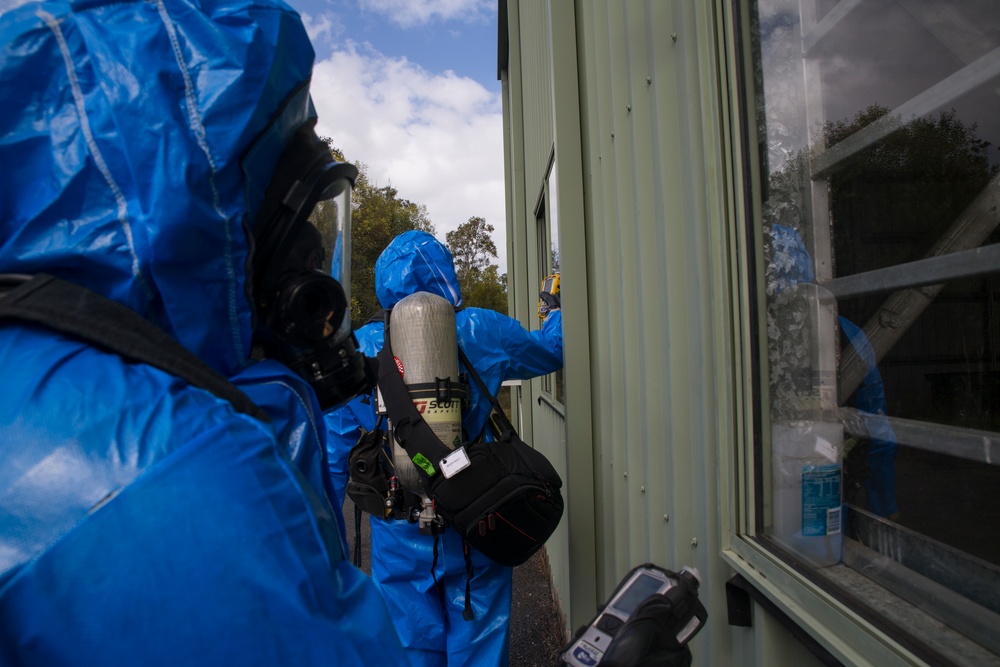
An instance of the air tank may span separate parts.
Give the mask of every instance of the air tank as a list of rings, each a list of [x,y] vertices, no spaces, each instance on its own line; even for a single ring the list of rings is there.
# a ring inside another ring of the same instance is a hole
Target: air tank
[[[461,444],[462,437],[460,388],[456,335],[455,312],[453,305],[442,297],[426,292],[417,292],[402,299],[393,307],[390,322],[390,343],[398,367],[417,410],[442,442],[451,449]],[[398,443],[394,443],[393,454],[396,473],[403,485],[412,490],[419,489],[419,478],[415,467]],[[449,393],[449,386],[455,391]]]

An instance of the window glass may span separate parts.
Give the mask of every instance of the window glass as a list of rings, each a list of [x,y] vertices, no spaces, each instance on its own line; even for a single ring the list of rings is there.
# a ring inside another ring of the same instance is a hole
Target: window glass
[[[554,160],[549,172],[546,185],[549,205],[548,210],[548,256],[546,265],[548,273],[558,273],[560,269],[559,212],[558,205],[557,164]]]
[[[994,0],[908,1],[758,0],[750,18],[755,80],[751,89],[761,171],[759,221],[764,257],[765,295],[761,326],[767,337],[765,431],[758,483],[762,530],[784,555],[837,582],[845,567],[929,613],[996,654],[1000,648],[1000,536],[1000,175],[1000,6]],[[934,596],[941,586],[958,595],[946,603]]]
[[[557,164],[554,160],[547,179],[547,188],[549,204],[549,263],[546,275],[561,273],[560,260],[560,232],[557,182]],[[553,396],[557,402],[561,404],[565,402],[564,387],[564,371],[560,369],[552,374],[552,388]]]
[[[539,262],[543,278],[560,272],[559,218],[556,162],[553,161],[545,183],[544,199],[538,215],[538,229],[539,233],[538,246],[540,255]],[[563,370],[561,369],[545,377],[542,381],[543,390],[550,394],[559,404],[564,403]]]

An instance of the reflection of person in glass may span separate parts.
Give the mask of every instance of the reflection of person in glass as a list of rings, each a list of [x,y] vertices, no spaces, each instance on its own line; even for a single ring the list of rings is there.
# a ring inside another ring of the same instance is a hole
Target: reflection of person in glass
[[[861,328],[845,318],[840,316],[839,324],[855,351],[866,364],[867,372],[861,385],[855,393],[853,402],[858,409],[873,416],[866,420],[869,437],[869,452],[867,458],[869,473],[865,480],[866,492],[872,511],[881,516],[896,519],[899,514],[896,499],[896,478],[895,457],[897,449],[896,437],[887,417],[887,401],[884,387],[872,347]]]
[[[870,416],[866,421],[869,434],[869,452],[867,458],[869,473],[865,481],[867,495],[872,511],[881,516],[893,518],[897,517],[895,456],[897,449],[896,438],[887,417],[887,402],[883,383],[871,345],[861,329],[844,317],[838,317],[839,324],[853,348],[864,361],[868,370],[860,387],[854,394],[855,407]],[[772,280],[775,294],[798,283],[809,283],[815,280],[811,258],[798,232],[785,225],[775,224],[770,228],[775,271]]]

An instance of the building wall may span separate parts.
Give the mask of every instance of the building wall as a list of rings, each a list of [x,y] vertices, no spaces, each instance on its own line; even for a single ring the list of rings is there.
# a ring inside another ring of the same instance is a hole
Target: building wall
[[[714,90],[703,91],[703,82],[711,82],[716,69],[712,19],[705,3],[664,3],[655,1],[640,3],[577,3],[588,221],[591,285],[592,345],[598,364],[593,384],[600,528],[598,553],[601,575],[598,588],[607,594],[627,569],[647,559],[675,570],[683,565],[697,566],[707,583],[701,594],[712,615],[711,624],[696,641],[695,650],[703,664],[727,664],[732,656],[731,636],[724,617],[724,583],[728,569],[721,559],[720,499],[725,497],[718,452],[732,439],[732,375],[727,308],[729,287],[724,259],[724,224],[719,203],[725,200],[718,163],[718,100]]]
[[[725,583],[729,570],[721,557],[720,501],[727,497],[718,451],[732,440],[732,376],[726,244],[721,202],[725,200],[721,166],[708,159],[719,154],[718,97],[708,72],[716,67],[713,16],[700,2],[668,3],[654,1],[635,3],[508,2],[511,41],[518,40],[519,64],[512,54],[506,87],[520,87],[522,133],[524,202],[510,212],[510,224],[528,244],[535,206],[552,151],[558,168],[562,258],[567,387],[565,419],[533,401],[533,442],[564,471],[568,501],[567,519],[548,547],[554,579],[570,628],[586,622],[628,569],[647,560],[675,570],[686,564],[699,568],[707,583],[702,595],[712,612],[711,626],[696,639],[700,664],[729,663],[733,642],[725,618]],[[538,289],[530,261],[511,267],[512,291]],[[579,220],[566,213],[574,206],[583,212]],[[592,536],[576,529],[584,523],[592,525]],[[585,423],[586,439],[572,434]]]
[[[590,384],[585,227],[580,140],[574,10],[570,3],[510,3],[506,3],[510,47],[507,67],[501,74],[504,93],[505,142],[508,204],[508,275],[515,278],[509,285],[511,311],[528,326],[539,326],[535,311],[539,283],[545,272],[540,265],[536,216],[544,195],[555,144],[562,146],[558,159],[559,168],[553,179],[557,181],[558,200],[549,203],[558,206],[563,247],[563,284],[572,283],[573,287],[562,292],[563,313],[574,312],[574,335],[565,337],[566,358],[580,360],[566,367],[567,402],[574,401],[581,406],[590,404]],[[555,587],[567,620],[593,613],[597,597],[594,489],[591,423],[589,417],[566,422],[564,410],[543,393],[540,379],[524,384],[525,439],[547,454],[565,481],[579,480],[563,489],[568,509],[559,529],[547,544]]]
[[[552,460],[565,480],[566,518],[546,547],[567,630],[587,622],[626,572],[644,561],[675,569],[691,564],[702,573],[701,595],[711,617],[693,643],[696,665],[924,664],[905,637],[884,632],[885,624],[817,582],[815,574],[775,552],[758,528],[766,525],[770,488],[766,414],[759,407],[769,401],[757,360],[767,361],[766,332],[754,329],[763,288],[759,197],[744,190],[763,181],[752,153],[761,145],[751,107],[757,78],[749,47],[750,3],[725,0],[507,0],[500,5],[510,52],[502,68],[508,196],[508,273],[512,310],[524,323],[538,322],[533,313],[541,274],[536,217],[553,163],[556,171],[565,341],[565,405],[548,402],[537,380],[525,385],[525,437]],[[750,627],[729,625],[726,585],[737,575],[753,589]],[[868,585],[854,569],[839,568],[845,587]],[[843,3],[829,11],[821,29],[861,3]],[[788,14],[807,14],[810,3],[788,2]],[[886,617],[903,608],[891,594],[886,596]],[[796,41],[792,59],[803,57]]]
[[[735,484],[730,468],[741,406],[733,392],[740,382],[732,344],[730,238],[725,222],[726,182],[722,138],[716,119],[725,116],[712,70],[717,66],[715,19],[703,3],[501,2],[510,49],[502,71],[508,212],[508,246],[511,312],[531,325],[540,275],[535,215],[552,158],[558,169],[566,366],[566,408],[545,402],[538,379],[524,384],[524,436],[551,459],[565,481],[566,516],[546,548],[567,632],[588,621],[627,570],[645,561],[673,569],[692,564],[704,575],[702,597],[710,611],[710,623],[693,642],[698,664],[731,665],[808,664],[815,660],[778,623],[753,607],[760,620],[750,628],[730,628],[726,616],[725,581],[734,573],[722,557]]]

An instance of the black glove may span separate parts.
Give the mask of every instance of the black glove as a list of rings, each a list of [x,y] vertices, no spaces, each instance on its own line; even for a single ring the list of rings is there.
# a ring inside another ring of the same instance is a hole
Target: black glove
[[[600,663],[600,667],[691,667],[692,655],[687,646],[678,647],[676,635],[666,630],[675,622],[671,602],[663,595],[654,595],[642,602],[628,621],[615,636]]]
[[[538,315],[544,319],[551,311],[561,309],[561,302],[558,296],[546,291],[539,292],[540,301],[538,309]]]

